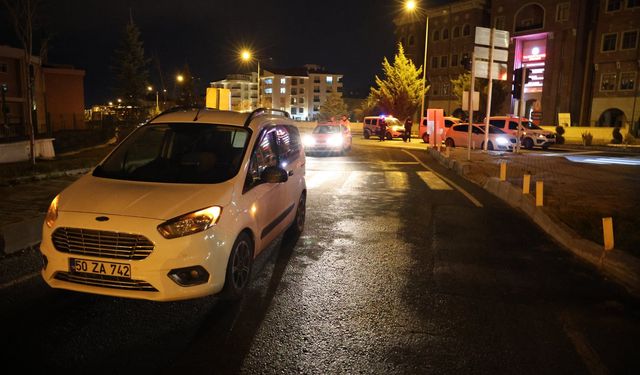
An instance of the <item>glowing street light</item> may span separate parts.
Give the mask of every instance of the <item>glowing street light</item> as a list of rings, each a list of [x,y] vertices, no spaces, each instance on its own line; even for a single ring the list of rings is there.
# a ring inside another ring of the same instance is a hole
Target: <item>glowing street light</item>
[[[421,105],[421,110],[419,120],[421,122],[424,115],[425,95],[424,89],[426,82],[427,57],[428,37],[429,21],[429,17],[425,14],[426,19],[425,24],[425,44],[424,49],[423,72],[423,85],[422,89],[423,89]],[[407,12],[412,13],[418,9],[416,2],[417,1],[409,0],[405,2],[405,8]]]
[[[182,74],[178,74],[176,77],[177,82],[180,83],[184,82],[184,76]]]
[[[254,59],[257,63],[257,103],[256,107],[259,107],[261,102],[260,99],[260,60],[256,58]],[[254,58],[250,50],[244,49],[243,51],[242,49],[240,56],[243,61],[247,62],[251,62]]]

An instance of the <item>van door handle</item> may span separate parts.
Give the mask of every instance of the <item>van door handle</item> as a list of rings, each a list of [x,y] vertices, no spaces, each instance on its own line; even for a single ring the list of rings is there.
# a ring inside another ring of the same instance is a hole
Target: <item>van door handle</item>
[[[294,171],[293,170],[289,170],[291,171],[288,171],[288,176],[293,176],[294,175]]]

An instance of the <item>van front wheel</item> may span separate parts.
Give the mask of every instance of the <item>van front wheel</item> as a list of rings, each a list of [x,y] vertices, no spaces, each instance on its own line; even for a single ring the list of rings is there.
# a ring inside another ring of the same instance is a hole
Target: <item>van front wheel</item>
[[[241,298],[250,281],[254,250],[253,247],[253,241],[247,233],[243,232],[238,237],[234,243],[228,261],[225,278],[225,283],[221,295],[224,299],[233,300],[237,300]]]

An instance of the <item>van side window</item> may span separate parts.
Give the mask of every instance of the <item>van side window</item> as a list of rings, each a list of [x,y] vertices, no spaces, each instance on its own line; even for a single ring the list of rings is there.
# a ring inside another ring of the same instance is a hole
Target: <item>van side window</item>
[[[276,132],[275,128],[266,128],[259,137],[250,159],[247,177],[245,181],[244,193],[260,183],[259,176],[269,166],[278,166],[278,157],[276,151]]]
[[[371,123],[371,119],[365,119],[365,124],[370,125]]]
[[[518,123],[513,121],[510,121],[509,124],[509,129],[512,130],[517,130],[518,126]]]
[[[301,150],[300,139],[298,129],[292,126],[278,125],[276,128],[275,135],[279,162],[281,167],[283,167],[295,161],[300,155],[300,148]]]
[[[491,125],[501,128],[503,128],[504,123],[503,122],[502,120],[491,120],[489,121]]]

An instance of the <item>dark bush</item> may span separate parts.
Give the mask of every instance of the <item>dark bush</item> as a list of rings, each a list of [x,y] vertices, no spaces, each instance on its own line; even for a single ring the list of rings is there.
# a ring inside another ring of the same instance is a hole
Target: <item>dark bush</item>
[[[620,131],[620,127],[616,126],[613,130],[612,134],[613,138],[611,141],[611,143],[616,144],[621,144],[623,139],[623,137]]]
[[[563,126],[558,125],[555,129],[556,133],[556,143],[559,144],[564,144],[565,140],[566,139],[562,136],[565,132],[565,130]]]

